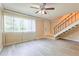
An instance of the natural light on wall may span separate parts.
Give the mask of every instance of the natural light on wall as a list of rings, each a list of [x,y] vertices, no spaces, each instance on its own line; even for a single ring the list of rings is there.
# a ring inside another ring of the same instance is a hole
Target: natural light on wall
[[[36,30],[36,22],[37,21],[33,20],[26,18],[16,17],[18,16],[4,14],[4,32],[35,32]]]

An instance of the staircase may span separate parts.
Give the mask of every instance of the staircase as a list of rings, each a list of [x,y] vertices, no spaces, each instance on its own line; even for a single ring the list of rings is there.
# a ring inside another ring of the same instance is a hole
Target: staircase
[[[55,38],[64,33],[74,28],[79,25],[79,12],[75,12],[70,14],[64,19],[64,20],[57,24],[54,28],[54,36]]]

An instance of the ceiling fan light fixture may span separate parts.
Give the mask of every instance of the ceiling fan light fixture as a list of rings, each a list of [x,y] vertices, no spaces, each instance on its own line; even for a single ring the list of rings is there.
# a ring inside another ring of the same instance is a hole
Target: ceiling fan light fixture
[[[44,14],[47,14],[46,10],[45,12],[44,10]]]
[[[46,10],[41,10],[37,13],[42,14],[47,14]]]
[[[37,12],[40,14],[43,12],[41,11]]]

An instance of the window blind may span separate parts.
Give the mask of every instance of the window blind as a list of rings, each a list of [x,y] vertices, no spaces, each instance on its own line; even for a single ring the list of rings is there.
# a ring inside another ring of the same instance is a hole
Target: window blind
[[[4,13],[4,32],[35,32],[36,30],[36,23],[35,19],[32,19],[19,17],[18,16],[13,14],[14,15],[7,13],[9,14]]]

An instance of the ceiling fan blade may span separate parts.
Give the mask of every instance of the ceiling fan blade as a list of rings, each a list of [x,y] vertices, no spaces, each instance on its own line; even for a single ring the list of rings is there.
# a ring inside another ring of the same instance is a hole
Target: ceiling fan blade
[[[38,5],[32,5],[31,8],[39,9],[41,7]]]
[[[54,10],[56,8],[45,8],[45,10]]]
[[[34,12],[37,14],[39,11]]]
[[[31,6],[31,8],[38,9],[39,9],[39,8]]]

